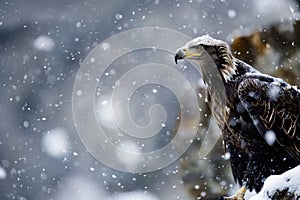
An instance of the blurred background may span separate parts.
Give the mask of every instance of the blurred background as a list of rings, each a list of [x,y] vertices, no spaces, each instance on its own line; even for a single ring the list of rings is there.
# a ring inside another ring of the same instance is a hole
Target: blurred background
[[[294,24],[300,1],[290,0],[245,0],[237,1],[221,0],[207,1],[203,0],[175,1],[151,0],[121,1],[88,0],[84,1],[74,0],[29,0],[7,1],[0,1],[0,62],[1,70],[0,87],[1,93],[0,100],[0,199],[34,200],[43,199],[47,200],[86,199],[97,200],[114,199],[118,200],[135,199],[155,200],[160,199],[214,199],[218,196],[233,193],[237,188],[231,176],[228,157],[224,152],[221,139],[218,138],[219,131],[214,125],[209,127],[216,137],[217,144],[209,154],[200,158],[199,151],[204,139],[200,134],[182,158],[167,167],[154,172],[136,174],[120,172],[105,166],[90,155],[80,140],[75,128],[72,113],[72,93],[74,81],[81,62],[95,46],[107,38],[123,31],[146,26],[166,28],[181,32],[191,37],[208,34],[232,44],[234,38],[241,36],[250,36],[255,32],[259,34],[263,47],[253,44],[262,52],[266,40],[275,38],[273,42],[281,38],[281,29],[274,34],[280,24],[284,24],[283,33],[293,33],[300,28]],[[177,104],[166,104],[166,101],[174,102],[173,96],[168,98],[167,90],[162,98],[157,96],[155,101],[161,101],[170,117],[176,117]],[[298,54],[294,52],[284,56],[279,53],[278,63],[284,63],[288,59],[299,64]],[[264,63],[272,57],[268,56],[266,60],[243,57],[250,63]],[[299,78],[293,71],[287,79],[292,80],[293,84],[298,84]],[[140,91],[140,98],[149,90],[154,91],[150,85]],[[292,34],[289,39],[291,46],[296,46],[292,39],[298,34]],[[240,45],[236,45],[236,53],[243,52]],[[268,73],[282,66],[273,64],[276,68],[267,69]],[[177,124],[168,123],[170,130]],[[274,51],[282,48],[274,46]],[[290,65],[287,70],[294,70]],[[209,118],[204,124],[209,124]],[[203,105],[202,110],[208,109]],[[290,55],[294,56],[291,60]]]

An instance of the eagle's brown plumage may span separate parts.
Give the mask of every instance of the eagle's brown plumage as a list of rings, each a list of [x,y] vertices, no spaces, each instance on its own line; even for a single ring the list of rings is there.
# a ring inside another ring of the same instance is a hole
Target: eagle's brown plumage
[[[190,59],[202,69],[203,75],[203,79],[207,85],[208,102],[213,115],[222,131],[227,150],[231,156],[231,163],[233,175],[240,185],[245,185],[250,190],[255,189],[257,192],[261,190],[265,178],[273,174],[279,174],[300,164],[300,91],[282,80],[261,73],[253,68],[249,65],[237,59],[233,56],[227,43],[212,38],[208,36],[202,36],[191,41],[182,48],[178,50],[175,56],[175,61],[185,58]]]

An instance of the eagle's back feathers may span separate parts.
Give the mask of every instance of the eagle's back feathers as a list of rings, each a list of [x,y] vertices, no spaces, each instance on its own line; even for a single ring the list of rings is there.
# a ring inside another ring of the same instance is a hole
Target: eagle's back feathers
[[[234,177],[241,185],[246,185],[248,189],[253,190],[260,191],[266,178],[273,174],[280,174],[300,164],[300,94],[299,90],[280,79],[261,73],[249,65],[235,58],[230,51],[229,45],[222,41],[213,39],[208,36],[203,36],[196,39],[192,40],[188,46],[198,42],[209,54],[217,67],[222,78],[225,90],[224,97],[217,97],[215,90],[217,89],[207,72],[208,63],[200,63],[200,67],[204,68],[203,79],[208,82],[207,92],[209,97],[211,110],[222,132],[227,149],[231,155],[231,164]]]

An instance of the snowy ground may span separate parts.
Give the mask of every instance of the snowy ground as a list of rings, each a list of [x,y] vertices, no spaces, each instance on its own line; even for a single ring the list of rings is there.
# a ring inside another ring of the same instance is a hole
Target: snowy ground
[[[284,193],[289,193],[290,199],[295,199],[295,200],[300,198],[300,165],[280,175],[273,175],[267,178],[261,191],[256,195],[250,198],[250,200],[265,200],[278,199],[273,196],[276,194],[285,191]]]

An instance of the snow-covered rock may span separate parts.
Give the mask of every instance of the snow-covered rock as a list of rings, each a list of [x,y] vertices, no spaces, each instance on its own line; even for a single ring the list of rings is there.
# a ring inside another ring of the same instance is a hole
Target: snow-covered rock
[[[292,200],[296,200],[300,198],[300,165],[298,165],[298,166],[280,175],[273,175],[267,178],[261,191],[256,195],[250,198],[249,200],[264,200],[279,199]]]

